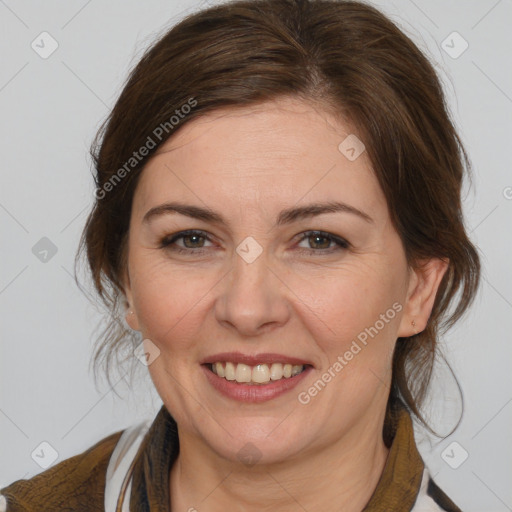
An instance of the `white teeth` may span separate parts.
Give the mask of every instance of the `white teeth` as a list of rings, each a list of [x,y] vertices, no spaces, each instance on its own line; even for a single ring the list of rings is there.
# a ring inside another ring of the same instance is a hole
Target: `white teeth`
[[[279,363],[274,363],[271,365],[270,372],[270,376],[271,380],[278,380],[282,378],[283,376],[283,365]]]
[[[298,374],[303,370],[303,366],[301,365],[293,365],[292,368],[291,372],[291,376],[294,376]]]
[[[230,381],[235,380],[235,365],[234,367],[233,363],[227,362],[225,366],[225,378]]]
[[[251,380],[251,367],[244,364],[238,364],[236,368],[235,375],[235,380],[238,382],[250,382]]]
[[[211,365],[212,371],[219,376],[231,381],[235,381],[240,383],[263,384],[274,381],[295,376],[304,371],[304,365],[298,365],[275,363],[271,364],[270,369],[268,364],[258,364],[253,367],[242,363],[222,362],[216,362]]]
[[[220,377],[225,377],[225,372],[222,363],[218,362],[214,364],[217,375]]]
[[[258,383],[265,383],[270,381],[270,371],[267,364],[259,364],[252,369],[252,381]]]

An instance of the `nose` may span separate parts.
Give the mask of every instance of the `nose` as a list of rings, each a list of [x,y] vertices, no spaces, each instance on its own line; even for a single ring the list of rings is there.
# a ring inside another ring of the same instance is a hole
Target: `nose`
[[[227,328],[235,330],[239,336],[255,336],[284,325],[289,319],[291,308],[285,283],[277,268],[268,262],[264,251],[257,259],[249,263],[235,253],[232,270],[222,280],[220,292],[215,303],[215,315],[217,320]]]

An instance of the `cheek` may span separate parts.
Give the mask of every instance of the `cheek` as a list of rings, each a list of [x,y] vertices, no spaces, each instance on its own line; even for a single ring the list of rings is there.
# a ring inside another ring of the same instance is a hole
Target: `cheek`
[[[172,268],[164,262],[156,263],[148,259],[133,260],[133,267],[137,269],[135,279],[132,280],[132,289],[140,327],[143,336],[149,338],[161,348],[167,339],[172,338],[173,342],[172,346],[167,348],[179,348],[180,340],[186,340],[191,338],[195,332],[199,331],[201,324],[197,317],[202,308],[202,301],[208,299],[208,292],[213,286],[205,274]]]
[[[296,307],[302,311],[301,317],[307,328],[331,359],[349,348],[352,340],[359,339],[363,343],[371,339],[389,340],[394,343],[399,323],[402,296],[401,275],[399,271],[390,271],[388,266],[376,261],[364,263],[360,261],[346,264],[342,267],[326,269],[305,276],[296,274],[294,279],[290,281],[290,286],[301,300],[296,302]],[[389,352],[389,344],[382,342],[380,346],[382,351]]]

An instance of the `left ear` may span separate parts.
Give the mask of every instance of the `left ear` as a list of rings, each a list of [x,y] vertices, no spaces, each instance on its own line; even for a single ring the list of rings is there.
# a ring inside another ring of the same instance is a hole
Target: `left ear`
[[[406,301],[404,305],[404,312],[402,316],[398,332],[398,337],[408,337],[423,331],[426,326],[431,313],[439,286],[449,264],[448,260],[443,260],[436,258],[432,258],[418,262],[415,268],[411,268]]]

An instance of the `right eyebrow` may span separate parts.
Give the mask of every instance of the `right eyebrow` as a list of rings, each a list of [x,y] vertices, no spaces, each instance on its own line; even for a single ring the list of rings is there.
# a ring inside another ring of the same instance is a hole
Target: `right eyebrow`
[[[175,202],[165,203],[150,209],[143,217],[143,223],[148,223],[154,218],[165,214],[176,213],[193,218],[201,220],[225,225],[227,224],[221,215],[207,208],[206,208]]]

